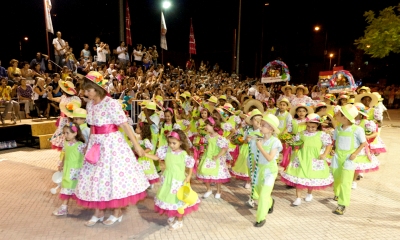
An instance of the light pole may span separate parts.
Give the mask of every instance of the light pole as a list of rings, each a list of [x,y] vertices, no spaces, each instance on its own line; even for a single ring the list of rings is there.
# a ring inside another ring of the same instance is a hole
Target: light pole
[[[261,39],[260,60],[260,73],[261,75],[261,70],[263,62],[263,52],[264,30],[264,11],[266,6],[269,6],[269,3],[265,3],[263,7],[262,8],[262,26]]]
[[[171,2],[167,0],[166,0],[164,1],[163,1],[162,5],[162,9],[168,10],[167,9],[171,6]],[[165,49],[161,48],[161,54],[162,58],[161,61],[163,65],[163,50]],[[162,24],[160,28],[161,30],[162,28]],[[164,13],[162,12],[161,12],[162,14],[161,15]]]
[[[20,52],[20,56],[22,59],[22,42],[20,39],[19,44]],[[24,37],[23,40],[28,41],[28,37]]]
[[[327,53],[327,47],[328,33],[326,29],[325,30],[325,38],[324,49],[324,53],[323,64],[325,68],[325,60]],[[317,26],[314,27],[314,31],[319,32],[321,29],[321,27],[317,25]]]
[[[329,66],[329,70],[331,70],[331,62],[334,55],[335,54],[330,53],[332,54],[329,54],[330,61]]]
[[[241,27],[241,10],[242,2],[243,1],[239,0],[239,7],[238,24],[238,32],[237,45],[236,62],[236,73],[238,77],[239,75],[239,65],[240,59],[239,61],[240,49],[240,43]]]

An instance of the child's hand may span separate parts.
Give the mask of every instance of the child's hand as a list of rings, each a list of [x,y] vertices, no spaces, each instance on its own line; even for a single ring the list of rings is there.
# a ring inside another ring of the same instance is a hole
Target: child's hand
[[[319,156],[319,159],[324,160],[326,159],[326,155],[322,154]]]
[[[256,141],[256,145],[258,149],[262,149],[262,147],[263,145],[261,140],[257,140],[259,141]]]
[[[353,154],[350,155],[349,160],[354,160],[357,156],[357,155],[353,153]]]
[[[332,149],[330,153],[332,157],[333,156],[335,155],[335,151],[333,150]]]
[[[63,170],[63,166],[61,165],[58,166],[58,171],[62,171]]]
[[[190,184],[191,177],[189,174],[184,181],[184,185],[185,183],[189,183]]]
[[[215,161],[218,159],[218,155],[215,156],[211,158],[214,160]]]

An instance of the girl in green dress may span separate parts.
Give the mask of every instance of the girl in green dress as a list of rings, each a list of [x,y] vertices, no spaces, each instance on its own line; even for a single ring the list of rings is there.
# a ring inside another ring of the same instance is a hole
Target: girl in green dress
[[[290,112],[293,117],[291,124],[287,127],[287,131],[293,134],[296,134],[306,129],[306,119],[307,115],[313,113],[313,109],[305,104],[303,103],[299,103],[301,104],[298,104],[292,108],[291,108]]]
[[[168,145],[168,141],[167,139],[168,133],[172,131],[174,129],[178,129],[180,128],[176,122],[173,109],[171,108],[167,108],[164,112],[164,116],[165,120],[161,125],[161,129],[159,134],[158,143],[158,147],[157,149]]]
[[[71,122],[67,124],[63,127],[63,132],[65,139],[64,146],[62,151],[65,153],[58,167],[58,171],[63,171],[63,176],[61,186],[60,197],[62,200],[62,205],[52,213],[57,216],[67,215],[68,211],[67,209],[68,207],[69,199],[74,195],[74,191],[78,180],[80,170],[82,167],[84,158],[85,140],[83,136],[79,126]]]
[[[333,184],[333,176],[330,172],[326,159],[332,148],[332,140],[329,134],[322,131],[321,120],[320,116],[316,114],[309,114],[307,118],[306,130],[298,133],[293,139],[295,141],[303,141],[303,147],[299,150],[293,153],[289,164],[285,171],[281,175],[281,180],[286,184],[290,186],[296,187],[296,199],[293,203],[293,206],[297,206],[301,204],[302,201],[301,196],[301,189],[307,189],[308,193],[305,199],[306,202],[310,202],[313,198],[312,194],[312,190],[323,189]]]
[[[165,160],[165,169],[161,178],[161,186],[154,199],[154,210],[160,214],[165,214],[169,217],[167,221],[170,226],[170,230],[175,230],[183,227],[183,216],[197,210],[201,200],[197,199],[196,203],[186,207],[183,215],[176,210],[186,204],[177,198],[177,192],[182,185],[186,183],[190,183],[192,173],[192,169],[194,165],[194,159],[189,154],[189,145],[187,141],[187,138],[183,131],[178,129],[170,132],[168,136],[168,146],[164,146],[158,149],[156,155],[146,154],[146,156],[155,160]],[[188,174],[185,176],[185,168],[188,168]]]
[[[226,159],[228,147],[228,140],[222,136],[222,131],[220,127],[220,124],[217,119],[212,118],[214,117],[210,117],[205,121],[206,125],[205,128],[208,133],[206,137],[207,147],[201,159],[199,166],[197,175],[197,179],[205,183],[207,188],[207,192],[203,196],[203,198],[208,198],[212,193],[210,183],[216,183],[217,187],[217,192],[215,198],[219,199],[221,196],[221,184],[226,183],[230,181],[230,174],[226,165]]]

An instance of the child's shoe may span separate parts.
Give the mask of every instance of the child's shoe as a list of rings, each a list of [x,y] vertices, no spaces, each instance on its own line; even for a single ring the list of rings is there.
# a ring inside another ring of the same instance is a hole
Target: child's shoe
[[[343,215],[345,212],[346,211],[345,206],[338,205],[338,206],[335,210],[334,212],[333,210],[333,213],[339,215]]]
[[[301,201],[302,202],[301,198],[296,198],[296,199],[292,204],[293,206],[297,206],[301,205]]]
[[[306,198],[305,199],[306,202],[308,202],[312,201],[313,197],[313,195],[311,194],[307,194]]]
[[[183,221],[175,221],[174,224],[173,223],[169,229],[170,230],[175,230],[179,229],[183,227]]]
[[[61,205],[59,208],[54,211],[53,210],[53,215],[58,216],[63,216],[68,214],[67,207],[67,205]]]

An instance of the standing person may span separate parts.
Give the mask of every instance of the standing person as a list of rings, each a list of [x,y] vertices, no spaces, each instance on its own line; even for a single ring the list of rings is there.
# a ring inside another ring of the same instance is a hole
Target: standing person
[[[138,67],[143,65],[142,60],[143,54],[141,50],[142,48],[141,44],[137,44],[136,50],[135,48],[132,54],[134,63],[135,61]]]
[[[286,169],[281,175],[281,180],[290,186],[296,187],[296,199],[293,203],[293,206],[298,206],[302,203],[301,194],[301,189],[307,189],[308,193],[305,199],[306,203],[313,200],[312,191],[315,190],[323,189],[333,184],[333,177],[329,169],[326,159],[332,148],[332,140],[330,136],[322,130],[321,117],[316,114],[309,114],[307,117],[307,127],[305,131],[297,133],[293,140],[296,141],[302,141],[303,145],[301,149],[293,153],[289,164]]]
[[[27,85],[26,80],[27,79],[23,78],[21,80],[21,85],[17,87],[17,92],[19,103],[24,103],[25,115],[27,119],[31,118],[30,113],[30,109],[33,108],[33,98],[32,100],[33,91],[32,87],[28,84]]]
[[[197,175],[197,179],[205,183],[207,188],[207,192],[203,196],[203,198],[208,198],[212,193],[210,184],[213,182],[217,184],[217,192],[215,195],[216,200],[221,198],[221,185],[230,181],[230,174],[226,165],[226,156],[228,149],[228,141],[222,135],[222,130],[219,121],[213,117],[209,117],[205,122],[206,126],[204,127],[208,134],[206,137],[207,147],[204,153],[200,162]]]
[[[88,44],[84,44],[84,48],[81,51],[80,57],[83,58],[85,63],[89,61],[91,58],[91,53],[89,49],[89,45]]]
[[[309,94],[308,88],[302,85],[300,85],[294,88],[295,95],[296,94],[292,100],[291,101],[291,105],[293,106],[297,106],[295,105],[303,103],[309,106],[312,106],[314,102],[313,101],[310,97],[307,96],[308,92]]]
[[[64,57],[66,50],[66,45],[65,41],[61,38],[61,33],[59,30],[56,34],[57,37],[53,39],[53,41],[52,43],[54,47],[55,61],[56,64],[60,66],[63,66],[64,64]]]
[[[255,156],[255,169],[251,177],[252,181],[252,188],[254,188],[258,194],[258,208],[257,210],[255,227],[262,227],[266,221],[266,215],[273,213],[274,202],[275,202],[271,195],[278,172],[278,169],[276,160],[279,156],[279,152],[282,151],[282,146],[280,140],[273,135],[275,134],[279,134],[279,128],[278,130],[279,121],[277,117],[271,114],[264,114],[261,120],[260,128],[260,132],[263,136],[260,138],[256,139],[256,146],[257,148]]]
[[[77,204],[87,208],[95,209],[95,212],[91,219],[84,224],[87,226],[93,226],[99,221],[103,221],[105,208],[113,209],[112,215],[103,224],[110,225],[122,221],[122,212],[121,208],[135,204],[146,197],[146,190],[149,186],[146,176],[137,161],[128,143],[124,139],[124,135],[117,129],[120,127],[124,130],[129,139],[132,143],[135,151],[140,156],[144,156],[144,151],[140,146],[136,138],[118,101],[106,96],[107,92],[104,89],[106,82],[100,73],[91,71],[85,76],[83,88],[85,89],[85,95],[90,99],[86,106],[87,112],[87,122],[91,127],[91,135],[90,135],[84,163],[79,177],[79,181],[75,192]]]
[[[62,199],[62,204],[57,210],[53,211],[53,215],[58,216],[68,215],[68,206],[69,200],[74,194],[75,190],[78,180],[80,170],[83,164],[85,147],[86,147],[85,140],[80,129],[78,125],[71,122],[63,127],[63,132],[66,141],[64,142],[63,151],[64,152],[63,157],[60,162],[58,168],[59,171],[63,171],[63,176],[61,184],[61,189],[59,197]]]
[[[157,150],[157,156],[149,156],[156,160],[165,160],[166,167],[162,177],[163,180],[155,198],[154,199],[154,203],[155,211],[161,214],[165,214],[169,217],[167,221],[170,227],[169,230],[176,230],[183,227],[183,216],[197,210],[200,202],[198,198],[194,204],[185,207],[183,215],[176,210],[183,207],[186,205],[177,198],[177,193],[181,186],[185,184],[190,184],[190,181],[195,160],[189,154],[189,144],[183,130],[172,130],[168,135],[168,146],[163,146]],[[185,174],[185,168],[188,168],[188,175]]]
[[[121,41],[119,46],[117,48],[118,59],[120,63],[120,69],[125,69],[127,64],[128,59],[129,61],[129,56],[127,59],[128,54],[128,50],[126,46],[124,41]]]
[[[156,45],[153,45],[152,59],[153,61],[154,66],[158,66],[158,58],[159,56],[157,50]]]
[[[106,56],[105,51],[106,53],[105,47],[108,45],[106,44],[102,42],[101,42],[99,47],[97,47],[97,65],[100,66],[106,65]]]
[[[98,61],[98,52],[97,48],[99,48],[101,44],[100,39],[101,38],[97,37],[95,38],[95,42],[93,46],[93,54],[94,58],[93,61]]]
[[[350,202],[351,189],[355,170],[355,165],[353,161],[367,144],[364,130],[360,127],[355,125],[355,118],[358,114],[357,108],[350,104],[341,107],[338,113],[335,115],[336,119],[341,125],[336,128],[333,135],[333,139],[335,142],[334,157],[333,155],[331,166],[334,179],[334,192],[335,196],[333,200],[338,201],[338,206],[333,212],[334,214],[343,215]]]

